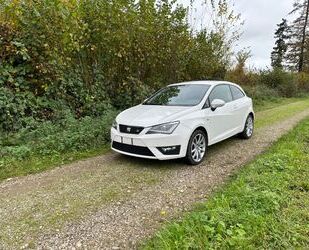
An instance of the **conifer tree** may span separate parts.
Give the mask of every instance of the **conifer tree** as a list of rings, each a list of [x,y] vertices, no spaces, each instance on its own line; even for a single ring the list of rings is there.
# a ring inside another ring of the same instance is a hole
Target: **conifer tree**
[[[290,26],[290,41],[288,45],[289,47],[287,55],[287,60],[292,69],[296,70],[299,72],[309,71],[309,56],[308,31],[309,25],[308,21],[309,17],[309,0],[297,0],[294,4],[293,9],[290,14],[295,14],[296,18]]]
[[[287,51],[287,40],[289,37],[287,33],[288,31],[288,27],[287,20],[282,18],[282,22],[277,25],[278,27],[275,33],[275,37],[276,39],[275,46],[271,54],[271,64],[273,68],[283,69],[283,63],[285,55]]]

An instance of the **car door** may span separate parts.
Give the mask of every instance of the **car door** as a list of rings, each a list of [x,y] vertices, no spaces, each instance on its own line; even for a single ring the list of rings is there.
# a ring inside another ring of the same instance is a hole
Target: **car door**
[[[235,133],[236,122],[233,116],[233,105],[232,100],[233,102],[232,94],[230,88],[228,84],[221,84],[216,86],[215,86],[209,95],[206,106],[205,111],[205,116],[206,128],[208,129],[209,145],[210,145],[225,139],[231,136]],[[211,102],[216,99],[224,100],[226,104],[222,107],[215,109],[217,110],[212,110],[210,106]]]
[[[248,105],[247,99],[244,97],[246,97],[242,90],[236,86],[232,85],[230,85],[231,92],[232,94],[233,100],[232,105],[233,103],[233,111],[235,119],[237,130],[237,132],[241,132],[243,130],[245,117],[247,113]]]

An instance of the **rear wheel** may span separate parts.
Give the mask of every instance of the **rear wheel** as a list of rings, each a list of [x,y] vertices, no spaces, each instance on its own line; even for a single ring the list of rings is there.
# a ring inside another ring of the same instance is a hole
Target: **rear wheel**
[[[249,116],[247,117],[244,129],[242,133],[240,133],[240,137],[244,139],[250,139],[252,137],[254,129],[254,119],[252,115],[253,114],[249,114]]]
[[[207,144],[207,139],[206,135],[204,131],[197,129],[191,136],[188,145],[186,157],[187,162],[192,165],[197,165],[202,162],[206,154]]]

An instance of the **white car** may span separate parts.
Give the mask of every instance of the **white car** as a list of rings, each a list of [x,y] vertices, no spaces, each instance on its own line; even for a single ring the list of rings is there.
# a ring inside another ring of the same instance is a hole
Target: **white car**
[[[168,86],[160,90],[146,100],[141,104],[128,109],[119,114],[116,118],[111,129],[112,150],[127,155],[143,158],[165,160],[179,158],[186,158],[189,164],[195,165],[201,163],[206,153],[207,147],[238,134],[243,138],[248,139],[252,136],[254,127],[254,115],[252,99],[248,97],[240,86],[229,82],[215,81],[196,81],[173,84]]]

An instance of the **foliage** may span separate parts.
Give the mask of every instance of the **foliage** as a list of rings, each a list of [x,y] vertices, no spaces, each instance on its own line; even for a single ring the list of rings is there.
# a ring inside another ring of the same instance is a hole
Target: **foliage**
[[[269,80],[276,77],[283,81],[284,73],[272,72],[262,73],[261,77],[254,73],[245,72],[244,64],[249,55],[244,50],[243,57],[238,54],[239,64],[234,71],[226,73],[231,61],[232,46],[239,37],[240,16],[234,12],[229,1],[214,1],[210,3],[214,16],[211,27],[203,27],[198,31],[191,30],[187,21],[188,11],[174,1],[164,0],[159,1],[149,0],[137,1],[129,0],[70,1],[54,0],[31,1],[2,1],[0,12],[0,90],[0,114],[1,130],[6,133],[17,131],[28,125],[27,121],[39,122],[56,121],[59,113],[69,110],[74,118],[80,119],[87,116],[94,117],[102,116],[110,108],[123,109],[138,103],[155,90],[170,83],[188,80],[211,79],[231,79],[237,83],[255,85],[254,80],[261,81],[266,86],[277,84]],[[295,93],[291,84],[286,83],[275,88],[286,97]]]
[[[251,249],[260,248],[267,249],[290,248],[306,248],[309,244],[308,237],[308,226],[309,220],[308,216],[309,201],[308,190],[309,171],[307,166],[308,160],[309,119],[298,126],[293,132],[279,140],[269,151],[243,169],[240,174],[218,192],[205,203],[199,205],[194,211],[189,213],[181,220],[170,223],[145,245],[144,249],[222,249],[231,248]]]
[[[55,122],[48,121],[41,123],[33,122],[32,126],[28,126],[19,131],[18,133],[3,135],[0,141],[0,155],[3,161],[7,162],[8,159],[15,160],[21,160],[36,155],[44,156],[62,154],[74,151],[81,151],[103,146],[109,142],[109,132],[112,122],[115,117],[115,112],[111,111],[102,116],[95,118],[85,117],[78,120],[73,117],[69,112],[62,114],[62,119],[60,116],[55,124]]]
[[[25,127],[28,120],[34,120],[40,122],[55,120],[60,109],[65,110],[69,109],[73,116],[78,119],[88,116],[94,117],[101,116],[112,107],[122,109],[140,102],[153,91],[170,83],[186,80],[223,78],[230,60],[231,46],[238,36],[236,31],[228,35],[224,30],[235,28],[239,17],[231,10],[227,1],[213,2],[213,10],[218,18],[229,24],[223,27],[221,22],[216,21],[213,28],[204,28],[200,31],[192,32],[187,21],[187,10],[174,1],[164,0],[159,1],[149,0],[136,1],[132,0],[67,1],[59,0],[47,0],[31,1],[1,1],[0,16],[0,100],[1,104],[0,113],[1,130],[7,133],[17,131]]]
[[[239,51],[236,55],[237,64],[236,66],[236,70],[241,72],[243,75],[245,71],[245,64],[247,60],[251,57],[251,51],[246,50],[243,50]]]
[[[309,0],[298,0],[294,2],[293,11],[292,9],[291,14],[296,15],[296,17],[293,21],[289,27],[289,35],[290,39],[289,39],[287,56],[287,61],[289,65],[292,70],[296,70],[299,72],[309,72],[309,54],[308,45],[309,39],[308,34],[309,22],[308,24],[309,18]]]
[[[303,73],[299,73],[301,74],[297,74],[295,78],[295,82],[297,89],[303,91],[305,93],[309,93],[309,74]]]
[[[251,51],[247,50],[248,49],[244,49],[236,53],[236,64],[235,68],[231,70],[226,74],[225,78],[230,81],[233,82],[240,84],[244,84],[245,85],[249,84],[254,81],[254,80],[250,78],[254,76],[255,75],[251,74],[253,72],[246,72],[245,66],[246,62],[251,56]]]
[[[288,27],[287,20],[283,18],[281,23],[277,25],[278,27],[275,33],[275,37],[276,41],[275,43],[276,45],[273,49],[272,53],[271,54],[271,64],[273,68],[276,68],[283,69],[283,61],[285,57],[285,53],[286,53],[288,48],[287,45],[287,40],[289,37],[287,33],[288,31]]]
[[[227,80],[238,83],[244,87],[248,91],[248,95],[252,97],[257,101],[267,98],[290,97],[295,97],[304,95],[308,95],[309,75],[306,73],[298,73],[288,72],[283,70],[279,68],[274,68],[273,70],[269,70],[251,71],[247,72],[241,71],[235,69],[227,72],[226,77]]]
[[[109,142],[110,135],[109,131],[116,114],[114,110],[108,111],[103,115],[96,117],[91,117],[87,116],[77,119],[72,116],[70,109],[64,110],[60,110],[55,121],[50,120],[43,122],[39,122],[33,119],[27,121],[25,127],[17,132],[5,134],[0,134],[0,179],[8,178],[14,176],[39,172],[66,162],[96,155],[105,151]]]

